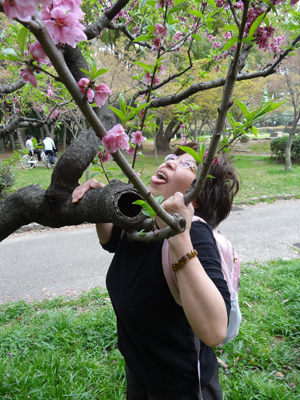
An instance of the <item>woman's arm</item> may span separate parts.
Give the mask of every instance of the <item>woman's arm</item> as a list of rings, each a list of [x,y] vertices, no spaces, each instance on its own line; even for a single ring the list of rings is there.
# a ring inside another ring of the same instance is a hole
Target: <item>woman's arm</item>
[[[104,187],[105,185],[101,183],[94,179],[90,179],[81,185],[76,188],[75,189],[72,194],[72,202],[75,203],[79,201],[84,195],[87,191],[91,189]],[[110,240],[112,232],[113,224],[111,223],[100,223],[96,224],[96,229],[99,240],[101,244],[106,244]]]
[[[182,305],[187,318],[193,330],[202,341],[209,346],[214,346],[220,344],[226,336],[228,320],[227,312],[224,300],[220,292],[213,282],[206,273],[198,258],[194,257],[188,261],[185,265],[176,272]],[[170,213],[179,213],[184,217],[187,223],[187,229],[182,233],[168,239],[170,251],[171,251],[173,262],[177,262],[184,256],[193,249],[193,247],[190,236],[190,227],[194,210],[191,204],[187,207],[184,205],[182,193],[178,192],[163,203],[163,208]]]

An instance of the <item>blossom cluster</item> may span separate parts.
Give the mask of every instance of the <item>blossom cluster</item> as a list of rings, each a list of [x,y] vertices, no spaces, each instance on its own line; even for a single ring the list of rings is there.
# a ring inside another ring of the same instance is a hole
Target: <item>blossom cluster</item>
[[[81,78],[78,83],[79,86],[82,93],[86,95],[89,102],[93,102],[93,98],[98,107],[100,107],[104,105],[109,95],[113,94],[112,93],[108,86],[104,84],[95,85],[91,83],[91,81],[87,78]]]
[[[39,3],[41,3],[46,6],[50,5],[52,2],[52,0],[42,0],[44,1],[36,0],[13,0],[15,1],[8,0],[4,0],[3,7],[4,12],[9,20],[12,21],[13,18],[16,18],[22,21],[29,21],[34,14],[37,10]]]
[[[83,18],[84,14],[80,7],[83,0],[40,0],[5,0],[3,4],[4,11],[9,20],[16,18],[22,21],[29,21],[36,11],[39,4],[41,4],[41,8],[40,15],[54,43],[56,44],[60,43],[67,44],[75,48],[79,42],[88,39],[83,31],[84,27],[80,22]]]
[[[131,156],[134,152],[134,147],[130,147],[129,138],[121,124],[116,124],[112,129],[108,131],[106,135],[103,137],[102,142],[104,146],[104,149],[107,154],[114,153],[119,149],[122,150],[126,150]],[[142,131],[137,131],[132,133],[131,134],[131,143],[139,147],[142,143],[146,138],[142,136]],[[106,161],[103,158],[102,161]]]
[[[52,5],[47,6],[43,4],[41,7],[41,17],[54,43],[56,44],[60,43],[67,44],[75,48],[79,42],[88,39],[83,31],[85,26],[79,22],[83,20],[84,14],[80,7],[82,0],[54,0]]]

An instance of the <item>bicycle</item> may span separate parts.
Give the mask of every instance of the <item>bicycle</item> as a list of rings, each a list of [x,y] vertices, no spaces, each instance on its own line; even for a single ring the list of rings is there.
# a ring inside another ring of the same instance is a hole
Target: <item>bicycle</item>
[[[39,163],[36,159],[34,155],[32,156],[28,155],[30,154],[25,154],[20,160],[21,167],[28,170],[28,169],[32,169],[34,167]],[[44,151],[45,150],[41,150],[41,160],[49,170],[52,166],[51,160],[51,156],[50,154],[46,155]],[[55,155],[56,159],[57,161],[57,155]]]

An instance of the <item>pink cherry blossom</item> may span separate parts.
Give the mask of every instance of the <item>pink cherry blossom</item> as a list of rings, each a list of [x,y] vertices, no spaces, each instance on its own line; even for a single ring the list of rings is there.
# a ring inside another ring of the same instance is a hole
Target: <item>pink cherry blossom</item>
[[[128,150],[129,148],[129,138],[127,134],[126,134],[122,125],[118,124],[112,128],[112,129],[107,132],[107,135],[103,137],[102,142],[104,146],[105,151],[109,153],[114,153],[119,149]]]
[[[164,65],[162,65],[158,68],[158,72],[162,75],[166,75],[166,73]]]
[[[104,84],[99,84],[101,85],[95,86],[96,93],[95,94],[95,99],[94,99],[98,107],[100,107],[104,105],[107,99],[112,93],[108,86]]]
[[[35,76],[33,72],[29,69],[24,69],[20,74],[20,75],[26,82],[31,83],[36,89],[37,87],[37,81]]]
[[[243,11],[244,7],[244,5],[242,1],[239,1],[235,3],[234,6],[239,9]]]
[[[47,56],[44,50],[41,45],[38,41],[35,41],[34,43],[30,45],[30,53],[33,57],[33,58],[39,62],[43,63],[47,63]]]
[[[93,102],[92,101],[94,97],[94,93],[93,89],[89,87],[90,81],[88,78],[81,78],[78,83],[79,86],[82,93],[86,95],[89,102]]]
[[[150,73],[146,73],[144,77],[144,80],[146,84],[150,84],[152,80],[151,74]]]
[[[48,96],[51,98],[53,96],[53,92],[50,86],[48,86]]]
[[[186,128],[185,127],[185,125],[183,124],[179,127],[182,129]]]
[[[153,32],[153,35],[155,35],[162,38],[163,37],[168,36],[169,34],[169,33],[166,27],[159,23],[157,24],[155,24],[155,28]]]
[[[44,21],[46,28],[47,28],[52,39],[55,44],[61,43],[65,43],[75,48],[78,42],[88,39],[83,31],[84,27],[79,21],[79,16],[77,13],[67,12],[63,6],[53,8],[51,12],[51,16],[53,19]]]
[[[129,155],[134,156],[135,152],[135,148],[133,147],[128,147],[130,148],[126,150]]]
[[[143,143],[142,142],[147,140],[146,138],[142,136],[142,132],[140,131],[135,131],[137,132],[132,132],[131,135],[131,143],[136,144],[139,146]]]
[[[5,0],[3,4],[3,8],[4,12],[9,20],[12,21],[13,17],[23,21],[30,21],[32,16],[34,15],[37,9],[39,3],[47,4],[47,5],[51,3],[51,0],[46,0],[42,1],[36,0]]]
[[[231,37],[231,32],[228,31],[224,33],[223,38],[226,40],[231,39],[232,35]]]
[[[108,160],[112,157],[111,154],[104,151],[100,151],[98,154],[98,158],[101,159],[102,162],[105,162],[110,161]]]
[[[173,8],[174,6],[174,1],[172,0],[158,0],[155,6],[155,9],[163,8],[167,5],[169,8]]]
[[[187,142],[185,135],[182,133],[181,136],[181,145],[185,145]]]
[[[152,51],[158,51],[158,50],[160,47],[162,40],[160,37],[155,37],[157,38],[152,39],[151,43],[152,42],[151,52]]]
[[[59,114],[59,110],[56,108],[53,112],[51,116],[52,119],[57,119],[57,118]]]
[[[182,33],[180,32],[176,32],[174,36],[173,37],[174,40],[181,40],[182,38]]]

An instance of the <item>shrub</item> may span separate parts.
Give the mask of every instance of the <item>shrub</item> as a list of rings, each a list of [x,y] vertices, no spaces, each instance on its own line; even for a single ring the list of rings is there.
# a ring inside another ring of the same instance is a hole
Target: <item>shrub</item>
[[[287,143],[287,142],[289,138],[288,136],[283,136],[285,137],[277,138],[273,139],[270,144],[271,150],[271,156],[275,156],[277,161],[280,162],[284,162],[285,160],[285,151]],[[291,158],[293,162],[300,162],[300,137],[295,135],[291,149]]]
[[[5,191],[9,188],[13,186],[15,180],[15,176],[13,172],[12,173],[12,169],[11,165],[7,165],[3,163],[0,163],[0,198],[4,197],[5,193]]]

